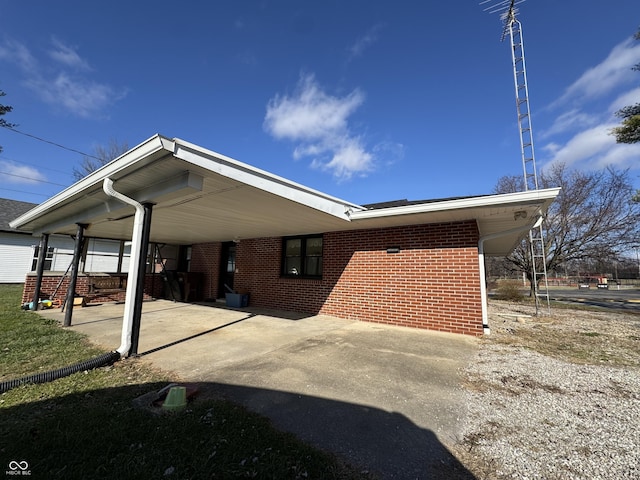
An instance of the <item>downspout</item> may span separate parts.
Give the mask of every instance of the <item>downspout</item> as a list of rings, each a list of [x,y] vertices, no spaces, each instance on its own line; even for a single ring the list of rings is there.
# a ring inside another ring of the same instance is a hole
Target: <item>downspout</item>
[[[130,263],[130,269],[128,273],[121,340],[121,344],[117,351],[122,357],[126,357],[129,353],[131,349],[131,342],[134,319],[135,301],[138,279],[142,239],[144,222],[145,210],[142,204],[116,191],[113,187],[113,181],[109,178],[105,178],[103,182],[103,189],[106,194],[126,204],[133,206],[136,210],[134,221],[132,236]]]
[[[490,328],[488,324],[488,307],[486,283],[486,274],[484,254],[484,241],[491,240],[503,236],[530,230],[538,227],[542,221],[543,218],[541,214],[533,226],[526,225],[505,231],[487,235],[480,238],[478,242],[478,251],[479,265],[480,279],[481,299],[482,315],[483,331],[486,335],[490,334]]]
[[[132,239],[131,264],[128,276],[121,342],[120,346],[117,350],[100,355],[92,359],[59,369],[26,376],[6,381],[0,383],[0,394],[24,384],[36,384],[45,383],[83,371],[97,368],[111,364],[128,355],[131,349],[131,343],[134,314],[135,299],[138,281],[138,275],[140,259],[145,209],[141,204],[132,199],[127,197],[113,189],[113,181],[106,177],[102,186],[106,194],[126,204],[134,206],[136,210]],[[76,240],[76,248],[74,252],[74,260],[78,258],[79,247],[84,226],[78,225],[78,236]],[[71,306],[72,306],[73,298],[71,296]],[[77,270],[77,262],[74,266]]]

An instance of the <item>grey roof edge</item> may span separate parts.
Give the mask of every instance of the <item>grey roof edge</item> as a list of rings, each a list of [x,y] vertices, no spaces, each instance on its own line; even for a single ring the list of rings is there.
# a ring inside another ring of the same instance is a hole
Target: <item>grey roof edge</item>
[[[11,221],[37,206],[37,204],[4,198],[0,198],[0,231],[7,232],[27,234],[28,233],[12,227],[10,225]]]

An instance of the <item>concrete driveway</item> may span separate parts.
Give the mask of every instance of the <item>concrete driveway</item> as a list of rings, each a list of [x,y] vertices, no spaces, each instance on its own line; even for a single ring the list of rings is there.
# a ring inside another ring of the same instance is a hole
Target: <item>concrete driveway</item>
[[[470,360],[477,348],[477,340],[471,337],[339,319],[334,317],[293,315],[250,308],[239,310],[158,300],[144,303],[138,352],[142,360],[162,369],[174,372],[181,382],[198,382],[210,393],[228,398],[270,418],[274,425],[316,446],[340,455],[350,463],[379,474],[381,478],[473,478],[448,451],[447,447],[457,439],[460,421],[467,413],[467,406],[461,402],[459,370]],[[74,307],[72,329],[88,335],[91,341],[113,351],[120,346],[123,304]],[[64,314],[55,309],[41,312],[48,317],[62,320]]]

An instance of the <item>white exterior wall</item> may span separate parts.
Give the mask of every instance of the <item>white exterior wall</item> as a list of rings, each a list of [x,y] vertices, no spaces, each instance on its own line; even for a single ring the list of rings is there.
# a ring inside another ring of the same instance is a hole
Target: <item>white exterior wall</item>
[[[119,248],[120,242],[118,241],[91,238],[89,241],[85,265],[85,272],[116,272],[118,265]],[[121,268],[123,273],[128,272],[130,252],[130,244],[126,243],[124,248],[122,266]]]
[[[48,246],[54,248],[50,271],[58,271],[65,272],[72,262],[75,243],[73,239],[69,237],[58,237],[50,236],[49,239]]]
[[[40,244],[40,238],[29,235],[7,232],[0,232],[0,283],[23,283],[27,274],[31,271],[36,246]],[[89,238],[88,252],[84,271],[89,273],[94,272],[112,273],[117,271],[119,248],[119,242],[106,240],[95,239]],[[49,236],[48,247],[53,248],[53,254],[50,271],[65,272],[72,262],[74,249],[74,241],[71,237]],[[122,263],[122,273],[128,273],[130,252],[130,245],[126,245],[124,251],[124,255]]]
[[[0,283],[23,283],[27,274],[30,270],[34,252],[34,247],[38,244],[39,240],[31,235],[16,234],[5,232],[0,232]]]

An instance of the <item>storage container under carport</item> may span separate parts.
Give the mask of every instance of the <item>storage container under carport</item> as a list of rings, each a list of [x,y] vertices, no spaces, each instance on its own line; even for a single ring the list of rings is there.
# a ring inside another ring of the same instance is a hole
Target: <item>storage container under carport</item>
[[[240,308],[247,307],[249,302],[249,294],[231,293],[225,293],[226,305],[229,307],[236,308]]]

